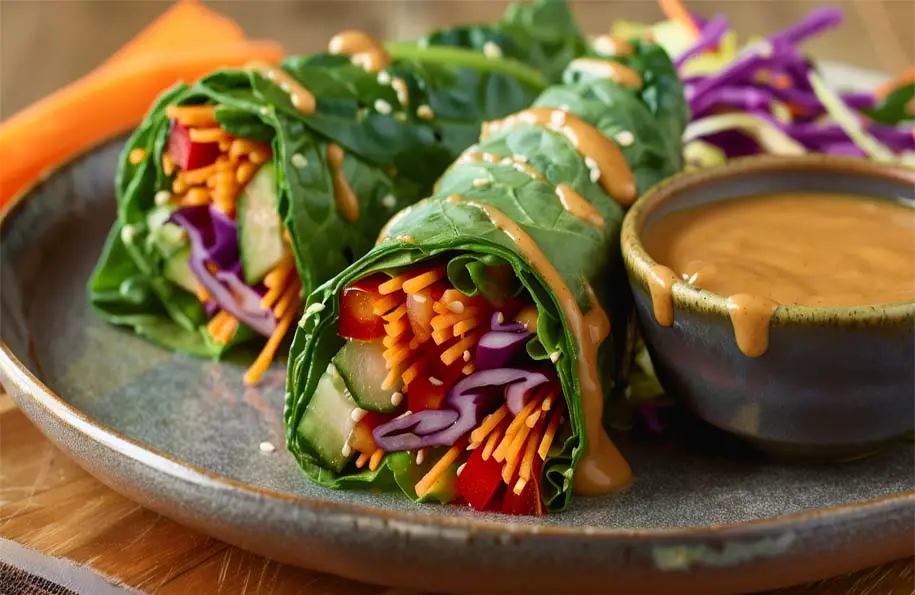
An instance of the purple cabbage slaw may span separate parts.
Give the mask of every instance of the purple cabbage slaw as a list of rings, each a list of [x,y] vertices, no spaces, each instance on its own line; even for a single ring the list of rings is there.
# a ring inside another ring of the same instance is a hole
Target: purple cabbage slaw
[[[172,213],[170,220],[183,228],[188,235],[191,249],[189,260],[190,269],[212,298],[215,304],[261,335],[270,336],[278,323],[271,310],[260,306],[264,288],[250,286],[242,280],[239,254],[237,224],[217,209],[208,205],[181,208]],[[205,307],[209,316],[216,312],[212,303],[206,303]]]
[[[759,118],[799,143],[806,151],[864,157],[873,155],[861,141],[849,134],[849,126],[825,103],[822,89],[818,90],[810,78],[817,76],[815,69],[801,53],[798,46],[810,38],[839,25],[843,19],[843,13],[835,8],[824,7],[815,9],[799,22],[759,43],[746,47],[724,68],[713,74],[683,76],[694,125],[730,113],[742,113]],[[860,110],[874,107],[876,100],[873,94],[855,92],[839,95],[838,99],[862,120],[862,131],[897,155],[915,150],[915,137],[911,126],[888,126],[869,121]],[[743,122],[732,119],[734,134],[697,135],[687,131],[687,141],[700,140],[722,151],[727,158],[765,151],[751,132],[740,130]],[[728,21],[722,14],[708,20],[694,17],[700,34],[696,42],[675,59],[681,74],[692,59],[717,48],[729,29]],[[755,150],[747,151],[747,139]]]

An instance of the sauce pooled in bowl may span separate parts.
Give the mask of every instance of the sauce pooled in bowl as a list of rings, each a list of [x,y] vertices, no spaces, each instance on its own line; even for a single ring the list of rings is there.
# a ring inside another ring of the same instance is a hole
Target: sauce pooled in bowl
[[[768,345],[768,322],[778,305],[829,306],[856,306],[915,301],[915,208],[888,200],[829,193],[792,192],[749,197],[690,208],[667,215],[648,227],[642,234],[646,250],[658,264],[648,277],[656,320],[663,326],[672,325],[672,284],[676,279],[726,297],[738,345],[746,356],[762,356]]]

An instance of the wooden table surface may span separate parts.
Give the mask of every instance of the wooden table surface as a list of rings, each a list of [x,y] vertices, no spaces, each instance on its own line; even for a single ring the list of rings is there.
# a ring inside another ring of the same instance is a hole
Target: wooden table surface
[[[43,553],[67,558],[142,591],[166,594],[194,592],[351,595],[371,594],[408,595],[405,591],[365,585],[272,562],[191,531],[137,505],[102,485],[53,447],[4,394],[0,397],[0,535]],[[168,5],[158,1],[108,1],[0,0],[0,118],[5,118],[35,100],[84,74],[127,40]],[[340,1],[212,2],[215,7],[238,20],[252,36],[279,39],[291,53],[320,49],[332,33],[344,27],[361,28],[384,38],[406,38],[441,25],[471,20],[493,20],[502,12],[505,2],[462,0],[426,1],[386,0]],[[809,44],[808,50],[816,56],[896,73],[915,61],[915,3],[911,0],[849,0],[838,2],[848,13],[843,27]],[[913,560],[905,560],[812,584],[781,590],[779,594],[864,595],[915,594]],[[784,0],[705,1],[692,4],[707,15],[724,10],[742,36],[763,34],[788,25],[810,10],[816,3]],[[597,33],[614,19],[652,20],[660,17],[653,0],[604,1],[573,2],[578,17],[590,33]]]

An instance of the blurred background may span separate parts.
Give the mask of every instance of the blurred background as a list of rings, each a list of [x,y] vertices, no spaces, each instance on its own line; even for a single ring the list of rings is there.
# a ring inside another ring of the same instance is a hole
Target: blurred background
[[[5,118],[35,100],[88,72],[168,7],[169,2],[154,0],[0,0],[0,118]],[[251,37],[277,39],[289,53],[322,51],[331,35],[344,28],[361,28],[382,39],[403,39],[415,37],[435,28],[456,23],[497,19],[509,2],[500,0],[232,0],[205,2],[239,22]],[[842,61],[895,74],[915,62],[915,0],[843,0],[829,3],[841,7],[847,15],[844,25],[810,42],[805,49],[819,59]],[[706,16],[724,11],[742,38],[768,34],[794,22],[820,3],[794,0],[690,0],[686,6]],[[572,2],[576,15],[588,34],[603,33],[615,19],[651,22],[662,18],[655,0],[580,0]]]

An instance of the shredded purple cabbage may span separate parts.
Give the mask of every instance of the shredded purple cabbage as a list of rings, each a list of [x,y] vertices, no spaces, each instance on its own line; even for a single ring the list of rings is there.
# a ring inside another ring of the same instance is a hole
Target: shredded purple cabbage
[[[249,286],[241,279],[241,265],[239,259],[238,236],[236,223],[214,207],[205,205],[178,209],[171,215],[171,220],[182,227],[187,232],[191,247],[189,266],[191,270],[218,306],[261,335],[269,336],[276,327],[276,320],[271,310],[260,307],[263,289]],[[208,312],[213,308],[204,304]]]

